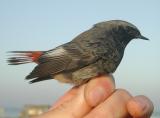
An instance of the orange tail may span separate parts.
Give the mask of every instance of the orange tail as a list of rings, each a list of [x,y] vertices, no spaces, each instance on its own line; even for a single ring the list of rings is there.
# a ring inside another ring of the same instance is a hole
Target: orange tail
[[[12,51],[9,53],[13,53],[13,56],[9,58],[8,58],[7,62],[8,60],[9,65],[16,65],[28,63],[34,62],[38,64],[38,61],[39,57],[44,53],[41,51]]]

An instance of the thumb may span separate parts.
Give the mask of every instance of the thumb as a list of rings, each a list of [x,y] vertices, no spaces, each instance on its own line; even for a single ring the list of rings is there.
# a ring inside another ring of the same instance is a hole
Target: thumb
[[[53,109],[38,117],[36,118],[65,118],[80,118],[84,116],[89,112],[91,111],[91,109],[97,105],[110,95],[114,90],[114,85],[111,78],[108,76],[100,76],[102,77],[98,77],[94,79],[93,79],[87,83],[78,87],[74,87],[71,91],[73,90],[74,92],[74,96],[72,96],[69,100],[66,96],[67,96],[66,94],[65,96],[61,103],[59,101],[59,105],[57,106]],[[93,100],[95,100],[95,104],[94,102]],[[65,99],[66,97],[66,100],[64,100]],[[75,92],[76,90],[76,94]],[[69,93],[71,93],[70,91]],[[69,96],[69,94],[67,95]]]

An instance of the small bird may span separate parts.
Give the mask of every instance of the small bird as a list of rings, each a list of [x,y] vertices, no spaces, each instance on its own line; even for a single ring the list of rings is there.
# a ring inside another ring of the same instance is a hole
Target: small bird
[[[46,51],[11,51],[11,53],[14,53],[13,57],[8,58],[9,65],[16,65],[34,62],[38,64],[33,70],[26,78],[27,80],[31,80],[30,83],[33,83],[45,80],[52,79],[52,78],[64,83],[70,83],[76,85],[80,85],[87,82],[92,78],[104,74],[112,74],[116,69],[120,63],[122,59],[124,52],[125,48],[129,42],[133,39],[141,39],[148,40],[148,38],[142,36],[138,28],[134,25],[128,22],[120,20],[112,20],[108,21],[102,22],[96,24],[90,29],[82,33],[76,37],[71,41],[65,44],[59,46],[53,49]]]

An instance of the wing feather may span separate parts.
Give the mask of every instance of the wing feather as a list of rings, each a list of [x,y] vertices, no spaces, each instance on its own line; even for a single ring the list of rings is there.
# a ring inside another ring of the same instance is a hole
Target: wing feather
[[[90,63],[94,63],[92,62],[97,60],[96,59],[94,55],[90,52],[85,51],[79,47],[78,48],[77,44],[72,43],[70,44],[65,45],[62,47],[58,47],[53,50],[51,50],[47,52],[43,55],[41,57],[39,60],[40,64],[36,66],[32,72],[25,78],[27,79],[31,79],[39,77],[43,77],[48,76],[52,74],[53,75],[62,72],[70,71],[76,69],[84,67],[84,66],[89,64]]]
[[[48,76],[52,73],[55,74],[64,70],[66,65],[69,61],[68,59],[65,59],[64,55],[60,55],[62,56],[57,56],[53,58],[53,57],[48,60],[44,61],[46,62],[41,63],[35,67],[33,71],[26,77],[26,79],[30,79],[38,77],[43,77]]]

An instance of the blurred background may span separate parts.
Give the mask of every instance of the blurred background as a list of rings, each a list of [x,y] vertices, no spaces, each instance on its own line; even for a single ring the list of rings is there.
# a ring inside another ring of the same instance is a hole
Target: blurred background
[[[6,61],[8,54],[5,52],[15,50],[48,50],[69,41],[82,32],[92,27],[94,23],[115,19],[126,20],[136,25],[140,30],[142,34],[150,39],[150,41],[138,40],[134,40],[126,47],[124,58],[114,74],[117,88],[122,88],[126,89],[134,95],[142,94],[149,97],[154,103],[155,109],[154,114],[158,116],[160,109],[160,70],[159,72],[160,64],[159,62],[160,58],[160,41],[159,37],[160,31],[160,0],[136,0],[132,1],[124,0],[119,1],[115,0],[79,0],[81,1],[69,0],[66,1],[62,0],[0,0],[0,73],[0,118],[9,117],[19,117],[26,112],[32,114],[40,114],[47,109],[66,91],[72,87],[69,85],[61,84],[54,80],[46,81],[30,85],[27,81],[24,80],[25,76],[35,67],[35,64],[31,64],[16,66],[11,66],[7,65]]]

